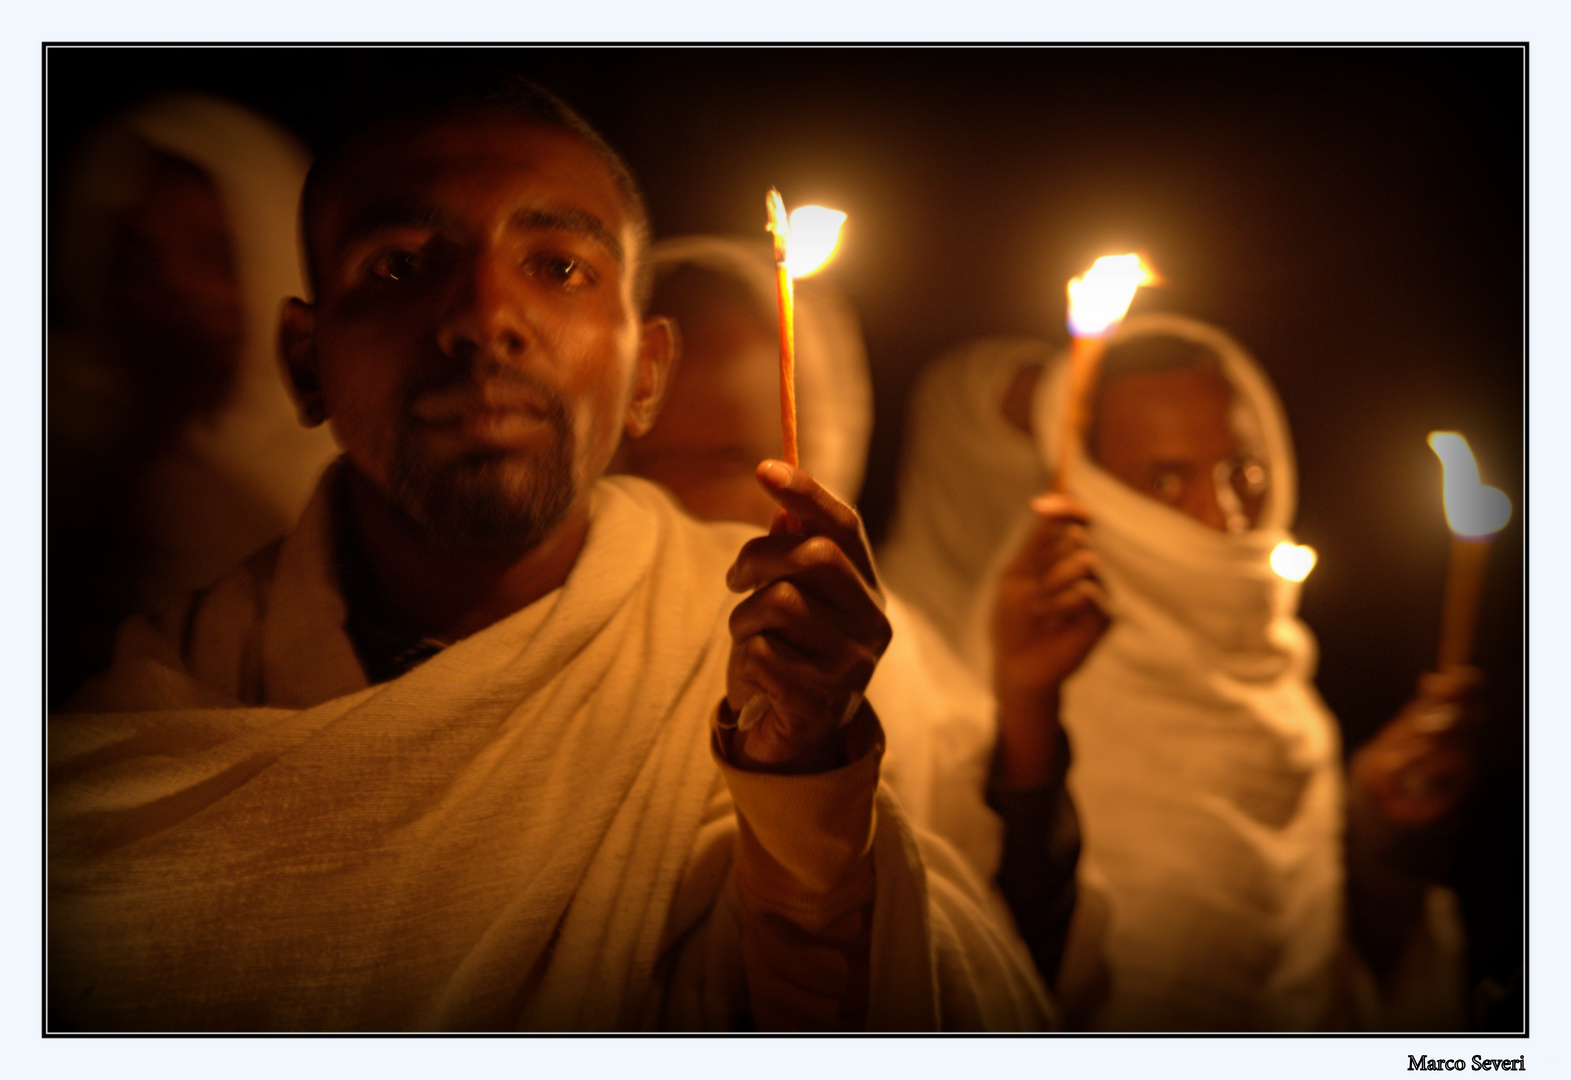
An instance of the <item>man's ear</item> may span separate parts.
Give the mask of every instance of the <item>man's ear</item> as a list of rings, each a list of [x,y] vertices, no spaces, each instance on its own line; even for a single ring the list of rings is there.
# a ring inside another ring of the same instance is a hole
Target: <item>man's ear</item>
[[[626,436],[636,438],[643,436],[652,428],[661,406],[680,352],[680,341],[677,326],[671,319],[661,316],[650,316],[641,326],[636,376],[624,426]]]
[[[279,354],[302,424],[307,427],[315,427],[328,420],[328,412],[321,394],[314,337],[315,306],[295,298],[285,300],[281,314],[278,341]]]

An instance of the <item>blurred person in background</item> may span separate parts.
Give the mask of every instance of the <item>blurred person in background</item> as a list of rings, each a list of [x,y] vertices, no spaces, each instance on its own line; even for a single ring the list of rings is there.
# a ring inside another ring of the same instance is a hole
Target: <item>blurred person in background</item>
[[[894,592],[885,592],[893,637],[867,692],[887,724],[883,775],[916,823],[954,845],[984,881],[996,881],[1045,980],[1057,978],[1075,898],[1075,868],[1079,845],[1074,809],[1063,791],[1067,754],[1028,775],[1006,773],[1012,757],[998,754],[995,705],[984,684],[967,670],[928,619]],[[779,512],[753,475],[758,462],[782,453],[775,268],[769,242],[690,235],[661,241],[651,247],[653,286],[650,311],[671,318],[679,331],[680,353],[660,416],[647,434],[624,441],[612,468],[660,482],[699,520],[746,522],[767,530]],[[871,390],[865,346],[854,310],[826,280],[815,276],[796,282],[796,345],[800,451],[803,465],[845,500],[854,501],[860,489],[872,422]]]
[[[1454,895],[1437,885],[1429,832],[1452,816],[1472,777],[1462,717],[1478,678],[1471,670],[1425,675],[1414,700],[1353,758],[1351,794],[1345,792],[1337,725],[1313,687],[1314,639],[1295,615],[1299,585],[1273,570],[1272,552],[1290,540],[1297,481],[1286,417],[1263,371],[1234,340],[1215,328],[1174,314],[1130,316],[1107,346],[1082,455],[1072,463],[1065,495],[1048,495],[1066,421],[1068,364],[1045,343],[1018,338],[981,341],[935,361],[914,393],[897,513],[880,563],[893,588],[920,604],[1035,738],[1016,741],[1028,767],[1043,768],[1061,731],[1075,750],[1068,783],[1084,825],[1084,917],[1076,922],[1108,961],[1107,983],[1062,987],[1073,1022],[1108,1031],[1421,1030],[1462,1028],[1461,933]],[[1056,659],[1099,632],[1111,615],[1111,627],[1078,671]],[[1085,575],[1069,594],[1052,557]]]
[[[127,613],[160,611],[293,525],[336,447],[326,430],[301,428],[279,367],[275,336],[284,298],[302,293],[294,217],[310,158],[295,139],[275,124],[230,101],[190,92],[147,100],[98,127],[75,150],[52,207],[49,326],[49,541],[50,699],[55,702],[108,660],[112,629]]]

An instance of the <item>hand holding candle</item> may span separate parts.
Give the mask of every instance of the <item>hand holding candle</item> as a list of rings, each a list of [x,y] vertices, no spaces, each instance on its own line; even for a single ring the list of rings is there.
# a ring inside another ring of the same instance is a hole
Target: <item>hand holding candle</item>
[[[1444,503],[1447,520],[1453,535],[1443,605],[1437,668],[1442,672],[1468,664],[1472,656],[1485,565],[1491,539],[1509,521],[1511,502],[1499,489],[1483,486],[1467,441],[1456,432],[1432,432],[1427,442],[1442,462],[1444,477]]]
[[[1120,325],[1139,286],[1156,283],[1156,275],[1138,254],[1101,257],[1085,275],[1072,279],[1068,284],[1068,321],[1072,337],[1069,412],[1063,431],[1054,485],[1054,491],[1065,492],[1071,460],[1079,454],[1089,422],[1089,402],[1107,337]]]
[[[794,469],[799,467],[794,371],[795,367],[794,306],[793,278],[813,273],[827,264],[837,248],[840,229],[847,217],[844,213],[815,206],[800,207],[787,216],[779,190],[771,188],[766,196],[767,229],[772,235],[778,299],[780,378],[783,460]],[[753,693],[737,710],[736,727],[744,735],[758,725],[775,708],[767,692]],[[784,499],[781,510],[770,533],[771,542],[780,534],[800,537],[809,527],[792,513]],[[800,482],[818,490],[817,482],[803,472]],[[868,563],[868,580],[877,583]],[[861,703],[859,691],[852,706]]]

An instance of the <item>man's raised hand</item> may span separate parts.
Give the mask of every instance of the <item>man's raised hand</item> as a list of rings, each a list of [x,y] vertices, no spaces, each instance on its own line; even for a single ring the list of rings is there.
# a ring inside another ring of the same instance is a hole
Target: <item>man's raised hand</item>
[[[1353,755],[1350,770],[1354,787],[1371,798],[1390,822],[1415,827],[1429,824],[1453,812],[1472,787],[1476,769],[1471,745],[1480,727],[1478,698],[1483,676],[1476,668],[1462,667],[1421,675],[1416,696],[1366,744]]]
[[[1089,545],[1086,510],[1066,495],[1043,495],[1030,503],[1035,519],[1023,546],[1001,574],[991,619],[995,689],[1001,700],[1052,694],[1080,664],[1108,627],[1105,595],[1096,577],[1097,557]]]
[[[819,771],[841,765],[839,727],[853,715],[891,635],[866,536],[858,513],[802,470],[769,460],[758,466],[758,480],[784,510],[769,534],[746,543],[726,576],[732,591],[752,593],[735,607],[730,620],[732,639],[725,707],[732,717],[752,721],[732,739],[732,759],[741,766],[792,772]]]
[[[1097,559],[1088,542],[1086,510],[1068,496],[1052,494],[1031,501],[1035,520],[1020,550],[1001,573],[991,614],[990,635],[993,657],[993,687],[998,703],[1002,778],[1010,788],[1029,789],[1045,785],[1064,764],[1059,759],[1059,691],[1065,679],[1076,670],[1109,626],[1106,597],[1096,576]]]

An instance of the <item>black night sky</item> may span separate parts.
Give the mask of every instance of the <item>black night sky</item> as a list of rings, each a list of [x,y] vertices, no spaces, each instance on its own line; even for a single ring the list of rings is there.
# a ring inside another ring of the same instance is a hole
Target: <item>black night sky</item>
[[[1321,638],[1320,688],[1354,746],[1397,710],[1434,654],[1448,540],[1429,430],[1458,429],[1471,439],[1484,480],[1511,495],[1516,513],[1492,551],[1477,660],[1489,676],[1484,777],[1455,850],[1477,974],[1508,980],[1521,962],[1525,495],[1525,52],[1517,47],[1331,48],[587,48],[493,49],[51,49],[46,55],[48,160],[55,171],[87,126],[147,92],[175,88],[215,90],[277,117],[311,144],[341,108],[397,83],[461,65],[504,64],[536,79],[579,107],[625,155],[647,189],[657,234],[762,232],[762,192],[777,184],[792,204],[819,202],[850,213],[845,249],[832,273],[860,309],[874,371],[878,417],[862,508],[875,540],[890,516],[905,397],[924,361],[968,338],[1004,332],[1063,338],[1063,282],[1103,253],[1141,249],[1169,282],[1137,300],[1138,307],[1181,311],[1225,326],[1253,351],[1275,379],[1294,428],[1302,473],[1298,537],[1319,549],[1320,564],[1304,588],[1303,615]]]

